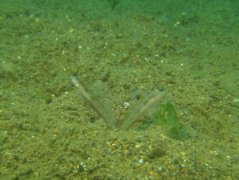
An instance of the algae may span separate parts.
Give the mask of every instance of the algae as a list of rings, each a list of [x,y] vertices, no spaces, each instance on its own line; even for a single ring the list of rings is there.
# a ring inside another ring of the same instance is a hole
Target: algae
[[[167,102],[162,104],[161,104],[158,109],[153,115],[153,121],[158,125],[160,125],[165,126],[167,130],[166,131],[168,136],[174,139],[181,140],[185,140],[189,138],[189,134],[187,130],[180,122],[178,118],[175,106],[171,102]]]

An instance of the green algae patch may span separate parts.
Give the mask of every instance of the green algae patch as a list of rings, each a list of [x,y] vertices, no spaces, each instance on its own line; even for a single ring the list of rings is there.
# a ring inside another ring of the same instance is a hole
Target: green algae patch
[[[175,106],[171,102],[167,102],[160,105],[158,109],[153,115],[153,120],[157,125],[164,126],[166,127],[166,131],[168,136],[174,139],[181,140],[185,140],[189,138],[189,134],[187,130],[179,121],[176,110]]]

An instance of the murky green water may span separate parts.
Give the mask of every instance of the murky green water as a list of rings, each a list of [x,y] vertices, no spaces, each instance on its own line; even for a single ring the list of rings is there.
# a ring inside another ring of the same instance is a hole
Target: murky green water
[[[239,3],[235,1],[220,0],[216,1],[200,1],[172,0],[160,2],[153,0],[144,1],[138,0],[74,0],[70,1],[50,0],[27,1],[21,0],[1,0],[0,6],[0,179],[201,179],[239,179],[239,132],[239,34]],[[119,124],[133,107],[154,90],[164,91],[163,97],[146,111],[129,130],[125,131],[112,127],[103,120],[104,116],[84,98],[70,80],[71,75],[75,76],[112,111]],[[178,138],[169,133],[172,125],[176,133],[187,133],[187,138]],[[169,102],[171,108],[158,109]],[[161,118],[169,124],[157,123]]]

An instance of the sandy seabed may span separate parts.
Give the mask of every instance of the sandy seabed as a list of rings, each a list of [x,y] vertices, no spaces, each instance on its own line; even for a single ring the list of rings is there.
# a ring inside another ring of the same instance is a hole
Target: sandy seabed
[[[0,17],[0,179],[239,179],[239,110],[239,37],[238,33],[239,25],[238,3],[234,1],[220,1],[208,3],[203,1],[186,3],[171,0],[164,4],[150,0],[145,3],[136,0],[128,1],[107,0],[102,2],[95,0],[76,0],[68,2],[56,0],[46,1],[3,0],[0,4],[1,8]],[[78,91],[69,78],[72,75],[79,77],[90,90],[105,102],[119,120],[143,97],[156,89],[164,92],[163,98],[146,112],[129,130],[125,131],[115,128],[104,122],[102,118]],[[153,123],[147,124],[164,101],[174,103],[180,123],[187,130],[189,137],[183,140],[168,136],[167,127]]]

